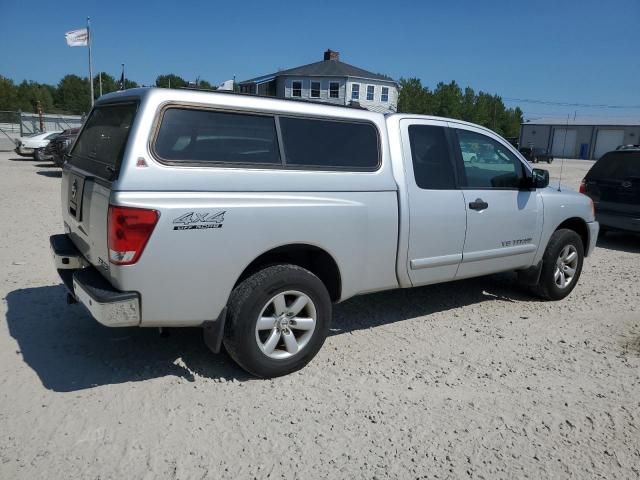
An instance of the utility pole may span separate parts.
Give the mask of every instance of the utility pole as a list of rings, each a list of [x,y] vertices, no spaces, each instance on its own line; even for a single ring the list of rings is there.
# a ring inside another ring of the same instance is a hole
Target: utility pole
[[[87,24],[88,44],[89,66],[89,79],[90,87],[91,105],[93,108],[94,102],[94,89],[93,85],[92,64],[92,54],[91,50],[92,46],[92,34],[90,28],[90,17],[87,17]]]
[[[43,113],[41,103],[38,99],[37,104],[37,112],[39,117],[40,131],[43,132],[44,132],[44,126]]]

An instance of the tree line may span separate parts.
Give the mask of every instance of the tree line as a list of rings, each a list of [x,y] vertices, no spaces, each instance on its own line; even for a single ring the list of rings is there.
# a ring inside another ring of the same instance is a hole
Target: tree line
[[[476,93],[471,87],[467,87],[463,90],[455,81],[448,83],[439,82],[433,91],[422,84],[419,78],[400,79],[400,90],[398,102],[398,112],[432,115],[464,120],[487,127],[505,137],[518,137],[520,130],[520,125],[523,119],[523,112],[519,107],[507,108],[504,104],[500,96],[480,91]]]
[[[500,96],[480,91],[476,93],[470,86],[463,89],[454,81],[447,83],[439,82],[433,90],[423,85],[418,78],[400,79],[400,90],[398,102],[398,112],[434,115],[464,120],[485,126],[506,137],[518,136],[522,119],[522,112],[519,107],[507,109]],[[30,81],[24,81],[18,84],[0,75],[0,110],[15,111],[36,112],[39,105],[44,113],[58,113],[81,114],[88,112],[90,105],[90,90],[87,78],[71,74],[63,77],[57,85],[52,85]],[[156,77],[155,86],[179,88],[191,85],[205,89],[217,88],[208,81],[198,79],[192,84],[176,74],[163,74]],[[120,89],[119,80],[102,71],[102,94],[109,93]],[[100,93],[99,80],[100,75],[96,75],[93,80],[95,97]],[[139,86],[136,82],[126,78],[124,88],[133,88]]]
[[[13,111],[36,112],[39,106],[44,113],[83,114],[90,110],[90,88],[87,78],[72,74],[68,74],[60,80],[57,85],[53,85],[26,80],[18,84],[0,74],[0,111]],[[120,86],[120,80],[103,71],[93,78],[94,90],[94,96],[98,98],[100,91],[100,76],[102,85],[102,93],[106,94],[118,90]],[[156,77],[155,86],[177,88],[189,86],[189,82],[178,75],[172,74],[166,74]],[[215,89],[216,87],[206,80],[197,79],[192,85],[205,89]],[[124,89],[139,87],[138,82],[125,78]]]

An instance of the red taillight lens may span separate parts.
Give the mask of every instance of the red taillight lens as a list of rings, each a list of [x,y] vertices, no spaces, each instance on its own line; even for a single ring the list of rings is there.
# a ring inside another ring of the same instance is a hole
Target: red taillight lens
[[[116,206],[110,205],[108,219],[108,237],[109,259],[112,264],[119,265],[130,265],[136,263],[140,257],[151,235],[159,217],[157,210]]]
[[[579,193],[587,194],[586,193],[586,181],[587,180],[583,179],[579,187]]]

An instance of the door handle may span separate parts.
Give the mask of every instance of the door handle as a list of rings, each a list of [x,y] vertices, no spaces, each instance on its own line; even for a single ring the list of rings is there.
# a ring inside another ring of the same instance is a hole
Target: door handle
[[[479,198],[478,198],[474,201],[469,203],[469,208],[473,210],[478,210],[476,211],[484,210],[488,208],[488,203]]]

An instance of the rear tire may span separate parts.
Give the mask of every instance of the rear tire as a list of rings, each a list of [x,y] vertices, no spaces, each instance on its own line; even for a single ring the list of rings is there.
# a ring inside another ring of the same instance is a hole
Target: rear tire
[[[244,369],[255,376],[269,378],[289,374],[302,368],[313,359],[322,346],[329,330],[332,312],[332,305],[328,291],[320,279],[310,271],[295,265],[284,264],[267,267],[244,280],[233,290],[228,305],[227,322],[225,326],[224,345],[231,357]]]
[[[584,258],[584,248],[581,238],[575,231],[567,229],[559,229],[552,234],[544,254],[541,274],[538,283],[534,288],[534,292],[541,297],[548,300],[559,300],[568,296],[575,287],[580,277]]]

